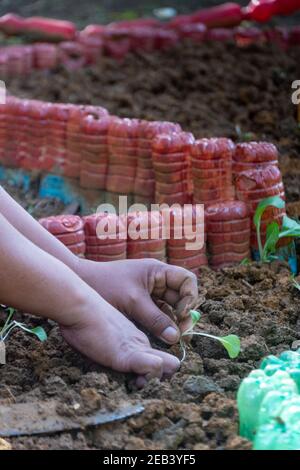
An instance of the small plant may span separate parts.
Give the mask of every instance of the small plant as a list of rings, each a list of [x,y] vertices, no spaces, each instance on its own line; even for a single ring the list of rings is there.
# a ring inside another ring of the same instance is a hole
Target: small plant
[[[256,229],[258,244],[260,259],[263,262],[270,262],[279,258],[276,255],[277,245],[280,240],[284,238],[300,238],[300,225],[297,221],[286,216],[283,217],[281,230],[277,222],[273,222],[268,225],[266,232],[266,241],[263,247],[261,236],[261,222],[263,214],[268,207],[274,207],[278,209],[283,209],[285,206],[285,201],[278,196],[274,196],[265,199],[258,204],[254,217],[254,222]]]
[[[293,277],[292,278],[292,283],[295,288],[299,291],[300,291],[300,285],[297,280]]]
[[[200,336],[210,338],[214,340],[219,341],[227,351],[230,358],[234,359],[239,356],[240,350],[240,340],[238,336],[234,335],[230,335],[222,337],[219,337],[205,333],[199,332],[195,332],[194,328],[201,318],[201,314],[197,311],[191,309],[190,313],[192,320],[192,326],[186,331],[181,335],[180,345],[183,352],[183,356],[181,362],[185,361],[186,355],[186,346],[183,338],[189,336]]]
[[[15,312],[14,308],[8,308],[7,311],[8,315],[3,327],[0,327],[0,342],[5,342],[11,333],[14,329],[19,328],[26,332],[35,335],[42,343],[47,339],[47,335],[44,329],[39,326],[31,329],[27,327],[22,323],[18,322],[13,319]]]

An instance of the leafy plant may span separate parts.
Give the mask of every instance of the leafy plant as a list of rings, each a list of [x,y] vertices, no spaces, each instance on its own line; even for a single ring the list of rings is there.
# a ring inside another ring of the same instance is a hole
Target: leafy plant
[[[254,222],[256,229],[258,244],[260,259],[263,262],[269,262],[278,258],[276,255],[277,245],[280,240],[284,238],[296,238],[300,237],[300,225],[297,221],[286,216],[283,217],[281,229],[277,222],[273,222],[267,227],[266,234],[266,240],[263,247],[261,236],[261,223],[262,217],[266,209],[270,207],[274,207],[278,209],[283,209],[285,206],[285,201],[278,196],[274,196],[262,200],[257,207],[254,217]]]
[[[279,225],[275,222],[271,224],[272,228],[268,231],[267,229],[267,236],[265,246],[262,245],[261,232],[261,225],[262,217],[265,211],[269,207],[274,207],[278,209],[282,209],[285,207],[285,203],[280,197],[276,196],[267,198],[261,201],[258,205],[253,219],[256,229],[257,238],[259,251],[261,261],[270,261],[269,257],[271,253],[271,249],[273,248],[275,236],[273,236],[273,230],[277,232],[277,228],[274,227]]]
[[[183,352],[183,356],[181,362],[185,361],[186,355],[186,348],[185,343],[183,338],[189,336],[200,336],[210,338],[220,342],[226,350],[228,354],[231,359],[235,359],[239,355],[240,351],[240,340],[238,336],[234,335],[230,335],[222,337],[218,337],[213,335],[201,332],[195,332],[194,328],[201,318],[201,314],[197,311],[191,309],[190,313],[192,320],[192,326],[188,330],[184,332],[181,336],[180,344]]]
[[[47,339],[47,335],[44,329],[40,326],[30,329],[25,324],[18,322],[13,319],[15,312],[14,308],[8,308],[7,311],[8,315],[3,327],[0,328],[0,341],[4,342],[9,336],[14,329],[19,328],[26,332],[35,335],[42,343]]]

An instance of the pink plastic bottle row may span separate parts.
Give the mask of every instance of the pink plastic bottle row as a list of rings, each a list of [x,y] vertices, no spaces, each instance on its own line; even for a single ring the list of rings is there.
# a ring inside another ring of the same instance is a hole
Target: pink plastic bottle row
[[[82,188],[100,190],[121,194],[134,194],[160,203],[173,204],[198,203],[207,205],[244,197],[240,191],[236,194],[237,183],[239,175],[246,171],[255,171],[271,166],[278,167],[278,153],[276,147],[270,143],[260,142],[243,143],[235,145],[230,139],[218,138],[195,140],[192,134],[183,132],[178,124],[156,121],[151,122],[135,119],[123,119],[112,116],[103,107],[47,103],[35,100],[25,100],[9,97],[5,105],[0,106],[0,161],[4,166],[52,172],[77,180]],[[266,191],[261,191],[258,197],[266,197]]]
[[[129,259],[151,258],[188,268],[194,271],[207,264],[204,216],[198,217],[195,207],[191,206],[185,208],[176,208],[162,211],[142,212],[136,212],[130,213],[126,216],[118,216],[113,214],[99,213],[84,217],[63,215],[40,219],[41,225],[51,233],[74,253],[79,256],[84,256],[89,260],[101,262]]]
[[[89,30],[105,33],[113,28],[121,33],[122,30],[138,31],[144,28],[150,28],[160,30],[175,30],[183,33],[195,24],[200,24],[210,29],[215,28],[232,28],[241,24],[243,20],[249,20],[261,22],[265,22],[277,15],[288,15],[300,9],[299,0],[251,0],[248,6],[243,8],[238,4],[234,2],[226,2],[220,5],[198,10],[191,14],[183,15],[179,15],[167,22],[163,23],[156,19],[150,18],[143,18],[139,19],[115,22],[107,26],[99,25],[92,25],[88,26]],[[45,40],[60,41],[67,41],[77,39],[80,33],[72,22],[40,17],[34,17],[24,18],[15,14],[10,13],[0,17],[0,31],[5,34],[10,35],[16,35],[21,34]]]
[[[124,59],[130,52],[152,52],[156,50],[164,50],[174,46],[183,40],[188,39],[197,43],[205,41],[233,41],[240,47],[269,42],[275,43],[284,48],[300,44],[300,27],[286,28],[276,28],[264,30],[254,27],[246,28],[242,27],[234,28],[227,28],[221,27],[209,29],[202,23],[183,23],[168,28],[151,26],[135,27],[128,27],[124,25],[114,24],[107,26],[90,25],[77,35],[75,40],[65,40],[57,44],[47,42],[43,42],[25,45],[7,46],[0,47],[0,79],[5,79],[11,76],[25,76],[37,69],[52,70],[62,65],[68,69],[73,70],[96,63],[104,55],[120,60]]]

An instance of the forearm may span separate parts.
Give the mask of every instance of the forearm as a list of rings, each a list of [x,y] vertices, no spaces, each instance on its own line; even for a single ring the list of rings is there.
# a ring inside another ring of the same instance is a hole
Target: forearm
[[[80,276],[80,263],[79,258],[72,254],[64,245],[48,232],[29,214],[0,186],[0,212],[14,228],[18,231],[25,237],[42,250],[48,253],[62,262]]]
[[[85,283],[69,268],[65,264],[39,248],[21,234],[0,214],[0,260],[1,264],[0,279],[0,303],[44,317],[50,318],[65,326],[69,326],[80,322],[82,314],[86,305],[93,305],[102,301],[101,297]]]

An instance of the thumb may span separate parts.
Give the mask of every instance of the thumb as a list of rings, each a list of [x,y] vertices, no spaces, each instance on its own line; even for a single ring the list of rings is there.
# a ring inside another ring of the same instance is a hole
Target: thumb
[[[155,336],[161,339],[165,342],[169,344],[173,344],[179,341],[180,335],[179,329],[174,321],[167,315],[161,311],[153,301],[151,297],[147,292],[143,292],[141,296],[142,300],[139,304],[136,303],[133,308],[134,319],[142,325],[150,332]]]

